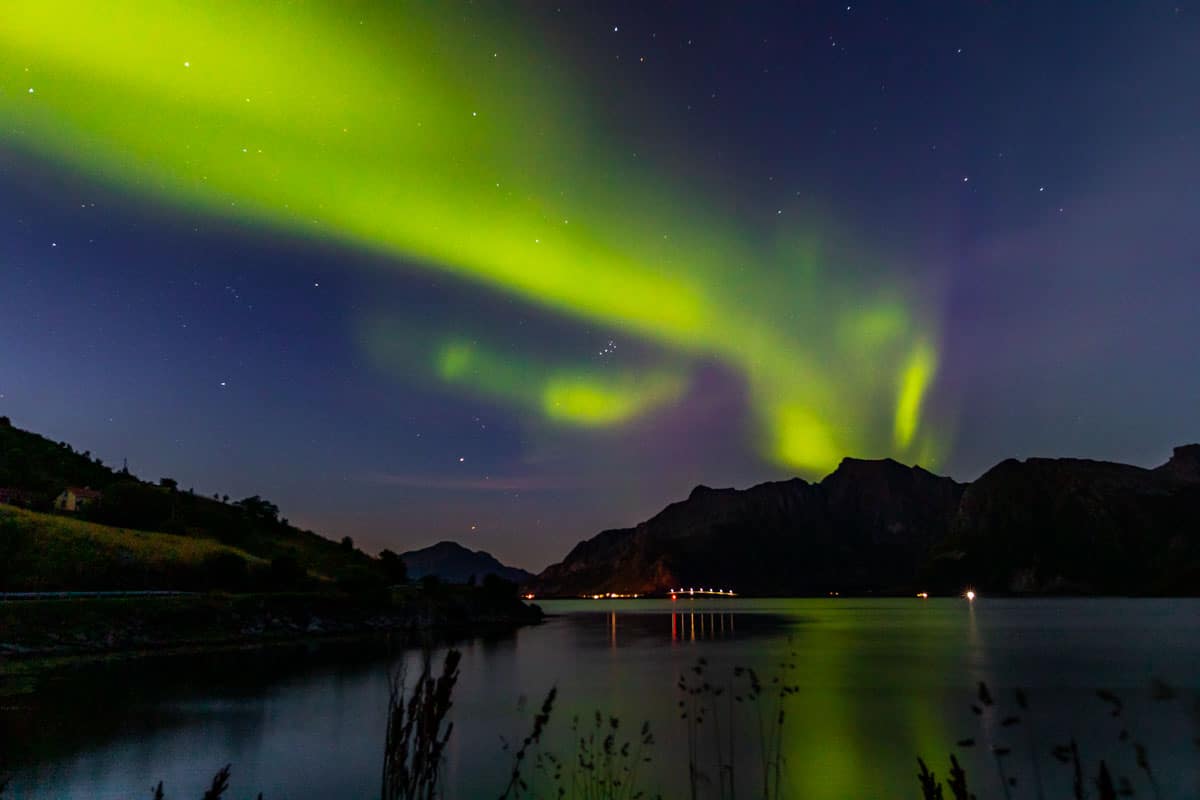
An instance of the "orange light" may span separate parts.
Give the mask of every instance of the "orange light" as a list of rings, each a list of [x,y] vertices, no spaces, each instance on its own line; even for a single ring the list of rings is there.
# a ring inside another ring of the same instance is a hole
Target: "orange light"
[[[917,595],[918,598],[923,599],[928,599],[930,595],[926,592],[919,592]]]

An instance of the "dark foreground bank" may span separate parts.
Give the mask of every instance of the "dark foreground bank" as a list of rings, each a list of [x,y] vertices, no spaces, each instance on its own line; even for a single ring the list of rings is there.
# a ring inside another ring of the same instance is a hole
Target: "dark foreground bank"
[[[0,676],[29,660],[202,648],[270,644],[307,639],[387,633],[408,633],[437,629],[473,630],[535,623],[542,619],[541,609],[518,600],[513,593],[491,591],[486,587],[405,587],[382,595],[360,596],[345,593],[207,594],[164,596],[95,597],[9,600],[0,603]]]

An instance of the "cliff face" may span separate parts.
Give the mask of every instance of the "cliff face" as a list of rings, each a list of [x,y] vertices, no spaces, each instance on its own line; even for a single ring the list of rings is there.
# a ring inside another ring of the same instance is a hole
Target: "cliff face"
[[[545,570],[533,584],[540,593],[568,595],[600,591],[653,592],[680,585],[731,587],[760,594],[864,591],[874,587],[903,588],[930,545],[947,534],[962,485],[892,461],[863,461],[848,459],[819,485],[796,479],[759,485],[746,490],[695,488],[687,500],[673,504],[636,528],[607,531],[576,546],[564,561]]]
[[[729,588],[748,594],[810,594],[930,590],[955,591],[968,583],[986,591],[1026,592],[1197,593],[1200,582],[1200,445],[1177,448],[1170,462],[1153,470],[1118,464],[1070,459],[1005,460],[969,486],[891,461],[845,460],[834,473],[815,485],[799,479],[759,485],[746,490],[697,488],[688,497],[634,528],[606,531],[576,546],[561,563],[549,567],[530,584],[541,594],[574,595],[602,591],[651,593],[682,585]]]
[[[1178,447],[1169,463],[1152,470],[1114,463],[1069,459],[1008,460],[994,467],[969,486],[962,497],[950,536],[933,550],[928,576],[942,586],[969,580],[996,591],[1031,592],[1195,594],[1200,588],[1200,468],[1200,446]]]

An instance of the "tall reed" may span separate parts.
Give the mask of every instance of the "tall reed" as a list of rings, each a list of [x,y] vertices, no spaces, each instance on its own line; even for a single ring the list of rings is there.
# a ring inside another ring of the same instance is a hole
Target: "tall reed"
[[[513,763],[508,786],[500,800],[540,800],[544,798],[571,798],[575,800],[646,800],[647,790],[639,786],[641,766],[652,761],[649,751],[655,742],[648,722],[644,722],[636,738],[626,738],[619,718],[595,712],[589,729],[581,729],[579,716],[573,718],[571,728],[574,751],[573,757],[565,759],[552,751],[542,749],[541,742],[554,705],[556,690],[552,688],[535,718],[532,729],[513,753]],[[543,780],[545,789],[539,793],[539,780]]]
[[[402,665],[389,676],[389,695],[381,783],[381,800],[431,800],[436,796],[446,746],[453,731],[453,723],[445,721],[453,703],[453,692],[459,676],[460,651],[451,649],[446,652],[440,676],[435,678],[432,671],[430,652],[425,650],[420,673],[409,694],[406,684],[406,670]]]
[[[1124,701],[1114,692],[1102,689],[1095,692],[1095,696],[1104,703],[1116,729],[1116,746],[1089,769],[1075,738],[1053,746],[1049,751],[1055,760],[1069,768],[1072,800],[1088,800],[1093,789],[1100,800],[1112,800],[1139,795],[1139,783],[1157,800],[1161,800],[1161,790],[1157,775],[1151,766],[1146,746],[1131,730]],[[970,709],[988,729],[1003,732],[1024,725],[1035,794],[1038,800],[1045,798],[1036,737],[1030,722],[1031,704],[1026,693],[1020,689],[1015,690],[1014,697],[1019,713],[1003,714],[987,685],[981,682],[978,686],[976,703],[971,704]],[[1010,799],[1019,785],[1017,774],[1009,768],[1007,758],[1012,750],[1002,741],[992,740],[990,746],[1000,793]],[[918,758],[918,780],[923,800],[943,800],[943,786],[923,760]],[[966,773],[952,753],[950,775],[947,785],[955,800],[972,800],[976,797],[967,790]],[[1179,696],[1175,689],[1156,679],[1151,685],[1151,697],[1158,703],[1170,702]],[[1130,758],[1141,775],[1140,779],[1116,770],[1129,765]],[[957,741],[960,748],[975,748],[976,738],[970,737]],[[1200,703],[1194,712],[1200,722]]]

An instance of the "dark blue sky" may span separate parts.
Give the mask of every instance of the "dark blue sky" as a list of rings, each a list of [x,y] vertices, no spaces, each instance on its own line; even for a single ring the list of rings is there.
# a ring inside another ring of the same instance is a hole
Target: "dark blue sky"
[[[1174,446],[1200,437],[1200,7],[1192,2],[639,4],[522,4],[503,12],[571,76],[607,150],[627,154],[748,229],[777,211],[810,213],[880,258],[888,278],[911,277],[930,289],[940,329],[940,366],[927,400],[948,444],[939,471],[967,481],[1005,456],[1082,456],[1154,465]],[[533,570],[559,560],[579,538],[642,520],[698,483],[742,486],[791,474],[748,444],[745,389],[738,376],[716,361],[696,366],[685,395],[645,418],[605,430],[546,430],[510,406],[380,367],[362,348],[360,321],[382,311],[418,329],[463,318],[532,349],[596,351],[611,340],[623,355],[649,344],[408,261],[341,243],[299,238],[265,224],[213,216],[31,156],[0,126],[0,415],[152,479],[169,475],[202,493],[267,496],[293,521],[335,537],[349,534],[367,549],[409,549],[449,537]]]

